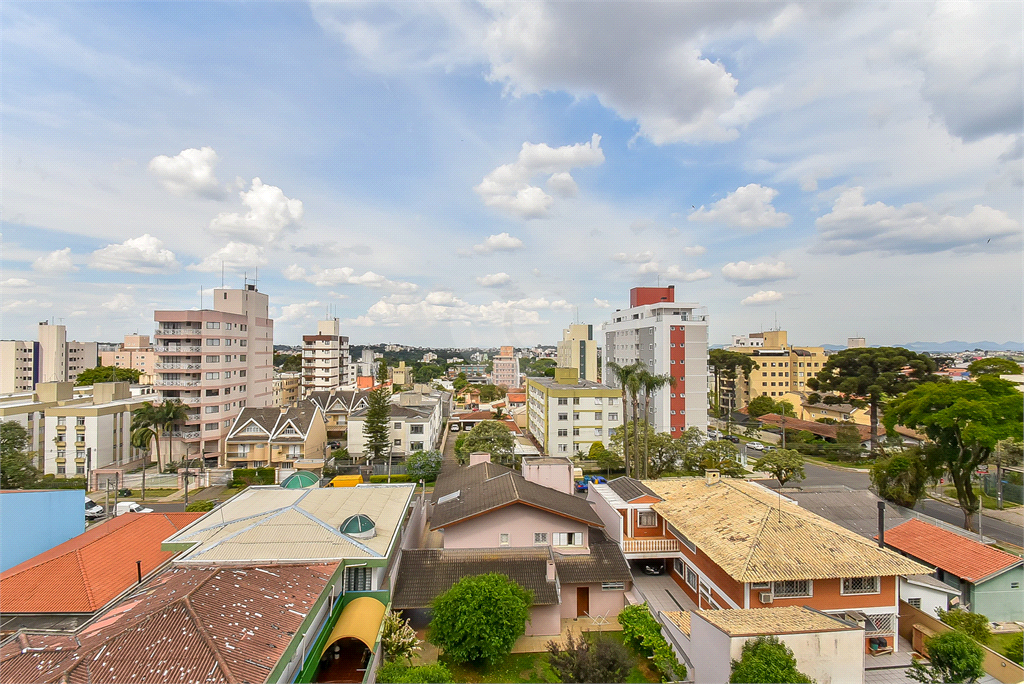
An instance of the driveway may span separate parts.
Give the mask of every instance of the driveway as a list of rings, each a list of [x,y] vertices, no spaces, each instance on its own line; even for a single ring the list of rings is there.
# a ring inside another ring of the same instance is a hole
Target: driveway
[[[641,598],[647,602],[653,612],[670,612],[684,610],[694,610],[698,608],[673,579],[668,574],[653,576],[647,575],[639,572],[635,567],[631,567],[633,574],[633,585],[635,593]]]

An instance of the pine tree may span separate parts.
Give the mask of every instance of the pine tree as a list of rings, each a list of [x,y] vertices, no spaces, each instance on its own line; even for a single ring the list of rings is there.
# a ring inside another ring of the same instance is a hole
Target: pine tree
[[[391,392],[389,387],[381,384],[370,393],[366,418],[363,428],[363,433],[366,439],[365,449],[370,459],[374,460],[390,455],[391,443],[390,426],[391,404]]]

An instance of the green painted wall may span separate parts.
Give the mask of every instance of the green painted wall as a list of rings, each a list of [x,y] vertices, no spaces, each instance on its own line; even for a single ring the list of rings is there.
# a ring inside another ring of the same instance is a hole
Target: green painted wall
[[[971,592],[971,608],[972,612],[983,614],[991,621],[1024,621],[1024,567],[1017,567],[991,579],[974,586]],[[1017,588],[1012,587],[1013,582],[1017,584]]]

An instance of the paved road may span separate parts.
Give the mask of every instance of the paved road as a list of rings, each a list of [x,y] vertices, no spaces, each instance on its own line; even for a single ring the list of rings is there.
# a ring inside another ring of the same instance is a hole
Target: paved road
[[[863,473],[850,469],[837,470],[817,465],[806,461],[804,467],[807,477],[795,485],[802,487],[810,487],[828,485],[843,485],[853,489],[868,489],[870,485],[870,479],[867,473]],[[767,486],[777,488],[779,483],[775,480],[761,482]],[[753,456],[748,456],[748,459],[753,459]],[[787,486],[793,486],[790,482]]]

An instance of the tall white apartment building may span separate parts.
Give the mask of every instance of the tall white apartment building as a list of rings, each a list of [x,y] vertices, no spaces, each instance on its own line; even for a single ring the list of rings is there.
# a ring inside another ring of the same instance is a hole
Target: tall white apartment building
[[[645,365],[651,374],[670,375],[675,379],[675,387],[665,387],[654,395],[651,403],[649,421],[658,432],[667,432],[676,438],[691,426],[706,430],[708,403],[708,327],[706,310],[695,303],[676,303],[674,286],[663,287],[637,287],[630,290],[630,309],[616,310],[611,320],[602,326],[605,338],[602,373],[605,384],[619,388],[615,374],[608,370],[609,361],[624,366],[639,362]]]
[[[98,358],[98,345],[94,342],[66,341],[66,325],[52,325],[45,321],[39,323],[37,341],[8,340],[0,342],[0,393],[7,393],[32,390],[36,384],[43,382],[75,382],[80,374],[85,370],[96,367]]]
[[[502,385],[509,388],[519,387],[520,381],[519,360],[514,353],[514,347],[510,346],[501,346],[499,353],[493,358],[492,377],[492,384],[497,385]]]
[[[222,443],[234,419],[245,406],[264,407],[273,406],[273,322],[269,317],[269,296],[257,291],[255,284],[246,284],[244,289],[215,289],[213,309],[153,312],[156,323],[154,350],[159,358],[154,370],[161,400],[177,399],[186,404],[190,413],[184,425],[174,427],[173,458],[205,456],[208,465],[224,465]]]
[[[302,368],[302,380],[303,396],[308,397],[311,392],[334,389],[348,384],[353,381],[349,378],[349,337],[340,336],[340,323],[336,317],[318,322],[317,335],[303,335]]]
[[[573,324],[563,331],[563,339],[557,344],[557,367],[564,368],[576,368],[579,372],[579,378],[596,382],[598,381],[597,344],[593,334],[593,326],[585,324]]]
[[[37,375],[36,360],[36,342],[17,340],[2,340],[0,344],[0,394],[30,391],[35,387]]]

